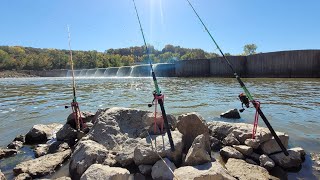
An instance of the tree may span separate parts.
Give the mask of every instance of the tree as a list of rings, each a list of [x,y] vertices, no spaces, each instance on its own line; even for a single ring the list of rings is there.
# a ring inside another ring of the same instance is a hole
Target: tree
[[[246,44],[244,47],[244,55],[249,55],[256,54],[256,52],[257,46],[254,44]]]

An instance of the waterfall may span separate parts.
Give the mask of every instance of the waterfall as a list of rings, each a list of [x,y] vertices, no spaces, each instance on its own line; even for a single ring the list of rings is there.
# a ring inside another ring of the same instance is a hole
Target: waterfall
[[[119,77],[125,77],[130,76],[130,75],[132,68],[131,66],[122,66],[124,67],[120,67],[117,72],[116,76]]]
[[[151,76],[151,70],[150,65],[146,64],[142,65],[137,65],[132,67],[132,72],[131,70],[130,76],[135,77],[147,77]]]
[[[113,77],[117,75],[117,72],[119,68],[117,67],[109,67],[111,68],[107,68],[104,73],[104,76],[109,77]]]

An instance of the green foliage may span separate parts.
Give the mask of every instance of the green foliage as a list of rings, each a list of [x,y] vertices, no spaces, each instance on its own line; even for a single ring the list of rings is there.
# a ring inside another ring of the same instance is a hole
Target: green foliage
[[[126,48],[109,49],[104,52],[90,51],[72,51],[73,55],[74,68],[77,69],[102,68],[125,66],[130,66],[135,64],[148,63],[150,60],[154,63],[164,63],[178,61],[176,60],[213,58],[218,56],[217,54],[205,52],[201,49],[193,49],[185,48],[168,44],[160,51],[156,49],[152,45],[148,45],[150,59],[147,59],[146,51],[144,46],[134,46]],[[13,70],[40,70],[63,69],[70,69],[70,54],[68,50],[48,49],[42,49],[29,47],[11,46],[0,46],[0,69]]]
[[[249,55],[256,54],[257,45],[253,44],[246,44],[243,49],[244,49],[244,55]]]

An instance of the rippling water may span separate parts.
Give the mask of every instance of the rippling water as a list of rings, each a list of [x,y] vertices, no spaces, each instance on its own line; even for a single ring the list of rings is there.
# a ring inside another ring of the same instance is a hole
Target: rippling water
[[[290,137],[289,146],[301,146],[309,152],[320,152],[320,146],[320,108],[320,79],[257,79],[244,79],[245,83],[256,99],[261,101],[262,109],[275,129],[279,131],[286,131]],[[6,146],[17,134],[25,134],[34,124],[58,122],[63,123],[71,110],[64,109],[64,105],[69,105],[72,99],[71,78],[26,78],[24,79],[0,79],[0,146]],[[240,108],[241,104],[237,98],[238,94],[242,91],[235,79],[223,78],[159,78],[159,84],[165,95],[165,105],[167,113],[176,115],[194,111],[200,113],[207,121],[218,120],[229,121],[219,118],[219,114],[231,108]],[[94,112],[99,108],[111,107],[115,106],[137,108],[147,110],[147,106],[152,100],[153,83],[151,78],[77,78],[77,85],[78,101],[82,111],[90,111]],[[236,122],[253,122],[254,108],[249,108],[241,114],[242,118]],[[264,126],[262,119],[258,125]]]

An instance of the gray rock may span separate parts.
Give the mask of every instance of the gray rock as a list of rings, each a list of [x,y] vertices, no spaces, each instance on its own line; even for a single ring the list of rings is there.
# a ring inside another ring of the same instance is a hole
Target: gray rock
[[[127,169],[122,168],[118,167],[112,167],[105,165],[97,164],[93,164],[84,172],[80,179],[81,180],[128,180],[130,173]]]
[[[259,161],[260,155],[254,152],[249,155],[247,155],[247,157],[253,159],[256,163],[257,161],[259,165],[260,163],[260,159]]]
[[[253,148],[245,145],[234,145],[233,147],[237,150],[243,154],[248,156],[249,155],[253,152]]]
[[[211,155],[208,153],[211,153],[211,151],[209,139],[208,135],[205,135],[201,134],[203,135],[198,135],[193,142],[193,143],[188,152],[185,159],[184,164],[185,165],[193,166],[203,164],[211,161]]]
[[[10,149],[0,148],[0,159],[5,158],[6,158],[13,155],[17,153],[17,150],[13,149]]]
[[[135,164],[138,165],[144,164],[147,165],[152,165],[158,161],[160,159],[158,155],[162,157],[166,157],[172,161],[176,164],[180,164],[182,161],[182,150],[184,146],[182,140],[182,134],[178,131],[171,131],[172,136],[175,148],[175,152],[172,152],[170,147],[169,140],[166,134],[163,135],[165,136],[151,136],[152,140],[151,141],[149,137],[140,140],[137,146],[134,150],[134,155],[133,159]],[[155,149],[159,153],[158,154],[155,152]],[[154,150],[155,145],[155,141],[156,143],[156,147]]]
[[[209,130],[205,121],[199,114],[195,113],[186,113],[188,114],[183,114],[178,117],[177,127],[179,131],[183,134],[183,140],[185,147],[186,151],[190,148],[194,140],[198,135],[203,134],[208,134],[209,132]]]
[[[73,143],[77,138],[77,130],[73,128],[68,124],[65,124],[57,133],[56,135],[57,139],[57,141],[61,141],[68,142],[71,144],[73,144]]]
[[[25,136],[23,135],[19,135],[15,137],[13,141],[20,141],[24,143],[25,143]]]
[[[2,172],[1,171],[0,169],[0,180],[6,180],[6,178]]]
[[[231,109],[227,111],[221,114],[220,113],[220,117],[232,119],[239,119],[241,118],[239,113],[237,109]]]
[[[257,165],[258,165],[255,161],[249,158],[246,158],[245,161],[250,164]]]
[[[237,139],[241,144],[244,144],[246,139],[251,139],[252,137],[252,132],[247,130],[241,129],[236,129],[232,131],[232,133]]]
[[[69,177],[63,176],[64,177],[60,177],[54,180],[73,180]]]
[[[140,174],[146,175],[150,175],[152,170],[152,165],[139,165],[138,167],[140,172],[142,173]]]
[[[260,142],[255,139],[246,139],[244,143],[244,144],[253,148],[254,149],[258,149],[260,145]]]
[[[148,112],[150,113],[146,113],[142,118],[142,122],[143,121],[145,127],[151,126],[154,125],[154,113],[152,112]],[[173,115],[167,114],[167,118],[168,122],[173,130],[174,129],[175,129],[177,125],[177,121],[175,117]],[[160,127],[163,120],[161,112],[158,112],[157,115],[156,122],[159,127]]]
[[[232,158],[240,159],[244,159],[244,158],[243,154],[234,148],[229,146],[227,146],[225,147],[220,150],[220,154],[223,158],[227,159]]]
[[[217,151],[221,149],[222,147],[222,142],[216,138],[211,136],[210,137],[210,142],[211,146],[210,146],[212,151]]]
[[[29,174],[25,173],[21,173],[23,174],[18,174],[20,175],[16,176],[14,180],[32,180],[32,178]]]
[[[94,118],[95,114],[94,114],[90,112],[81,112],[81,117],[83,122],[85,123],[92,122]],[[67,118],[67,120],[66,124],[69,124],[72,128],[76,129],[76,125],[74,115],[72,112]]]
[[[48,140],[54,138],[55,133],[64,125],[56,123],[51,123],[53,124],[45,125],[41,124],[35,125],[31,128],[31,130],[27,133],[25,138],[26,144],[35,144],[44,143]]]
[[[280,147],[277,143],[275,139],[273,138],[261,144],[260,147],[263,153],[269,155],[269,154],[282,151]],[[277,134],[279,138],[283,144],[286,149],[288,146],[289,136],[287,134],[279,132],[277,132]]]
[[[260,161],[260,166],[261,166],[267,169],[267,170],[271,170],[275,165],[274,161],[266,155],[264,154],[262,155],[261,155],[259,159]]]
[[[80,141],[76,147],[72,155],[70,160],[69,171],[72,178],[73,179],[79,179],[83,173],[87,170],[88,167],[95,163],[99,163],[100,164],[104,163],[106,165],[112,165],[116,164],[115,156],[114,155],[109,153],[109,152],[103,145],[99,144],[98,143],[91,140],[87,140],[85,141]]]
[[[270,178],[270,176],[268,172],[265,168],[255,165],[246,163],[244,160],[239,159],[229,158],[225,166],[226,167],[228,172],[234,177],[240,180],[254,179],[269,180]]]
[[[318,153],[312,153],[314,152],[310,153],[310,155],[314,165],[313,164],[313,169],[316,171],[320,171],[320,154]]]
[[[255,136],[255,140],[259,142],[260,144],[269,140],[272,139],[272,133],[271,135],[270,131],[266,130],[262,130],[258,132],[257,132]]]
[[[226,169],[222,167],[220,163],[216,161],[217,162],[210,162],[205,164],[194,166],[184,166],[177,169],[174,172],[175,177],[181,180],[193,180],[197,179],[206,180],[216,180],[214,179],[221,180],[236,180],[235,178],[230,175]]]
[[[225,145],[230,145],[228,146],[235,145],[239,145],[240,143],[238,140],[234,135],[235,134],[230,133],[228,136],[223,139],[222,143]]]
[[[288,150],[289,156],[286,156],[283,152],[271,155],[270,156],[271,159],[279,166],[285,169],[295,169],[301,167],[302,161],[300,153],[292,150]]]
[[[16,149],[17,150],[21,148],[22,146],[23,148],[23,142],[19,141],[14,141],[10,143],[7,147],[7,148],[12,149]]]
[[[48,154],[49,145],[47,144],[39,144],[35,147],[34,151],[35,153],[35,157],[40,157],[45,155]]]
[[[305,152],[303,148],[299,147],[296,147],[288,149],[294,151],[295,151],[299,153],[301,157],[302,160],[304,161],[306,153]]]
[[[68,143],[61,141],[55,141],[55,142],[49,145],[48,149],[48,153],[51,154],[53,153],[65,151],[66,150],[71,148],[69,147]]]
[[[53,172],[59,166],[70,156],[71,152],[71,150],[66,150],[66,151],[53,154],[45,155],[41,157],[27,161],[21,163],[16,166],[13,170],[14,174],[17,175],[22,174],[20,173],[25,173],[29,174],[32,178],[38,178],[49,174]]]
[[[134,173],[136,174],[131,174],[133,175],[132,179],[129,178],[128,180],[145,180],[146,178],[143,174],[139,173]]]
[[[165,158],[162,160],[157,161],[154,165],[153,164],[151,175],[153,179],[171,180],[172,180],[174,176],[173,177],[173,172],[176,168],[176,167],[169,159]],[[167,167],[168,165],[170,168],[170,169]]]

